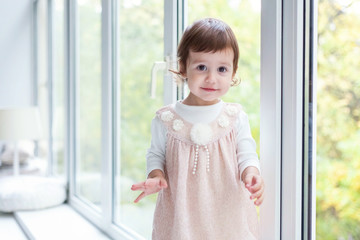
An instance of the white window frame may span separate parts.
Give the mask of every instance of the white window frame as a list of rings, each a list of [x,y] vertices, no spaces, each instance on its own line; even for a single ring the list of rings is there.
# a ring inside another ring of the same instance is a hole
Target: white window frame
[[[304,116],[303,110],[304,92],[303,86],[304,82],[304,60],[305,56],[315,59],[315,49],[308,56],[304,51],[305,42],[304,21],[307,16],[304,7],[304,1],[296,0],[262,0],[261,33],[261,105],[260,134],[260,153],[262,168],[262,173],[266,185],[265,192],[265,200],[260,210],[261,232],[261,239],[291,239],[295,240],[306,239],[315,239],[315,198],[314,193],[311,200],[311,212],[308,217],[312,219],[310,229],[302,225],[308,223],[304,221],[303,206],[303,150],[304,138],[303,134]],[[315,159],[315,131],[313,126],[313,159]],[[313,160],[312,167],[313,183],[315,183],[315,165]],[[316,1],[307,1],[308,6],[312,4],[313,9],[317,9]],[[312,37],[316,36],[316,29],[313,25]],[[316,67],[313,60],[312,71],[316,74]],[[313,47],[316,47],[316,39],[311,39]],[[316,106],[314,106],[313,121],[316,117]],[[317,16],[314,12],[313,21],[316,23]],[[315,193],[315,184],[312,184],[312,192]],[[309,237],[304,231],[311,231]],[[312,83],[316,83],[315,78]],[[313,104],[317,104],[315,99]]]
[[[54,125],[53,127],[54,113],[54,90],[53,86],[54,78],[54,48],[53,50],[54,42],[53,36],[54,34],[54,5],[52,0],[47,0],[47,19],[48,23],[47,30],[47,44],[48,42],[47,51],[47,56],[48,62],[47,69],[48,69],[47,73],[48,103],[48,130],[49,134],[48,139],[48,158],[47,165],[48,163],[47,174],[50,175],[54,174],[54,164],[53,141],[54,136],[53,131]]]
[[[262,10],[261,15],[261,67],[260,102],[260,158],[263,178],[265,183],[265,199],[260,209],[260,239],[280,239],[281,219],[280,220],[281,204],[281,124],[281,108],[282,54],[282,0],[262,0],[261,5]]]
[[[303,1],[295,0],[283,1],[283,42],[282,89],[282,165],[282,185],[281,218],[282,222],[281,231],[281,239],[289,239],[298,240],[302,239],[302,185],[303,135],[303,78],[304,58],[303,54],[304,48],[304,34],[303,27],[304,17]]]

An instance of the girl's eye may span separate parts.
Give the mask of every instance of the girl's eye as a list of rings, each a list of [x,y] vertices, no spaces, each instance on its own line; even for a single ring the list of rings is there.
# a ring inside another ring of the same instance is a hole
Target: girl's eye
[[[222,73],[228,72],[227,71],[226,67],[220,67],[219,66],[218,71]]]
[[[197,68],[198,70],[203,71],[207,70],[207,67],[204,65],[199,65]]]

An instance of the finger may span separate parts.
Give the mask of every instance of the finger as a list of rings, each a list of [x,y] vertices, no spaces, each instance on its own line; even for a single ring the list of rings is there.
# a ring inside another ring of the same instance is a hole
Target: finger
[[[140,190],[142,190],[142,192],[145,188],[145,182],[140,182],[142,183],[133,184],[131,188],[131,190],[135,191]]]
[[[135,199],[134,203],[137,203],[146,196],[145,192],[143,192]]]
[[[264,190],[262,187],[261,189],[252,194],[250,198],[253,199],[255,199],[261,197],[262,193],[263,195]]]
[[[263,203],[264,197],[264,195],[261,195],[261,197],[257,199],[254,203],[255,205],[259,206]]]
[[[253,203],[256,205],[260,205],[262,202],[264,198],[264,189],[262,188],[261,190],[252,195],[251,195],[250,199],[252,200],[256,199],[257,200]]]
[[[145,187],[138,187],[132,186],[131,189],[133,191],[144,191],[145,189]]]

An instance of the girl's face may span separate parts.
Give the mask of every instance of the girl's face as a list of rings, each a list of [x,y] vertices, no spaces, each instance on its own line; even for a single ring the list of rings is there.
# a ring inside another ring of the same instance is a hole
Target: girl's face
[[[233,64],[234,54],[232,48],[226,48],[226,49],[212,53],[213,52],[196,52],[190,51],[187,63],[186,73],[183,75],[188,79],[187,82],[190,92],[189,96],[183,101],[184,104],[191,105],[211,105],[217,103],[220,97],[227,93],[231,85],[234,74],[233,71]]]

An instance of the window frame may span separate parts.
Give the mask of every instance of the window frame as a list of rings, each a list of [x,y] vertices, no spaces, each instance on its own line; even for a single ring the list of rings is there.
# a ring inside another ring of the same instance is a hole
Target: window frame
[[[304,127],[303,131],[304,141],[303,151],[304,156],[303,163],[303,205],[302,203],[303,216],[302,229],[303,239],[316,239],[316,127],[317,105],[316,91],[317,81],[317,37],[318,1],[306,0],[304,4],[304,64],[303,69],[304,73],[303,105],[304,113]]]
[[[303,239],[302,226],[302,207],[303,201],[302,194],[303,168],[302,170],[303,154],[303,91],[304,43],[304,7],[302,1],[292,1],[283,1],[283,19],[287,19],[283,23],[283,63],[282,70],[283,74],[282,89],[282,162],[281,166],[282,170],[282,185],[281,218],[282,222],[281,227],[281,237],[284,239]]]
[[[262,174],[266,183],[265,194],[266,198],[260,210],[261,220],[261,239],[315,239],[315,195],[315,184],[312,184],[310,189],[306,189],[308,176],[306,169],[311,171],[313,183],[316,183],[314,161],[307,163],[304,144],[306,143],[305,138],[308,134],[308,121],[305,103],[306,103],[304,88],[308,88],[305,77],[311,74],[312,87],[311,92],[316,88],[316,68],[314,59],[316,58],[316,25],[317,14],[309,9],[317,9],[316,1],[309,0],[305,2],[297,0],[282,1],[278,0],[262,0],[261,41],[261,109],[260,132],[260,154],[262,161]],[[313,138],[311,143],[313,148],[312,159],[315,159],[316,146],[315,126],[312,130]],[[313,95],[313,122],[316,117],[316,99]],[[305,204],[307,193],[311,194],[309,202]],[[306,64],[310,64],[308,68],[304,68]],[[310,43],[311,47],[305,45]]]
[[[281,156],[282,108],[281,109],[282,74],[282,0],[262,0],[261,5],[262,10],[261,15],[261,40],[260,95],[260,158],[263,178],[265,183],[265,199],[260,208],[260,239],[280,239],[281,229]]]
[[[48,63],[47,68],[48,69],[47,73],[48,103],[48,130],[49,134],[48,139],[49,143],[48,144],[48,159],[47,164],[48,162],[47,174],[54,175],[54,171],[53,140],[54,137],[53,132],[54,124],[53,126],[54,114],[54,89],[53,85],[54,81],[54,41],[53,37],[54,33],[54,5],[53,0],[47,0],[47,18],[48,22],[47,29],[47,41],[48,45],[47,54]]]

